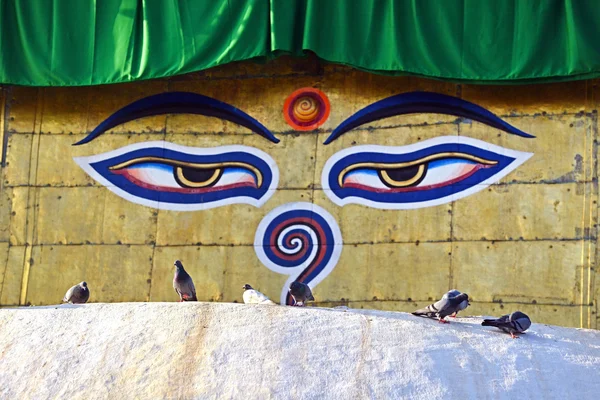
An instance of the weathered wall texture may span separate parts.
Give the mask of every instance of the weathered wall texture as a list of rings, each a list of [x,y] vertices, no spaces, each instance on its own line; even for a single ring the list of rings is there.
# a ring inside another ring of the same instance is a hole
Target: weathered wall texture
[[[596,268],[598,189],[597,181],[598,99],[597,81],[513,87],[459,85],[422,79],[378,76],[309,60],[280,59],[265,65],[237,64],[168,80],[85,88],[3,88],[3,162],[0,195],[0,305],[58,303],[68,287],[84,279],[89,283],[92,302],[151,301],[175,301],[177,297],[172,287],[173,261],[180,258],[194,279],[200,301],[241,301],[243,283],[250,283],[277,301],[289,276],[265,266],[256,254],[255,236],[262,219],[278,207],[301,201],[316,204],[331,224],[339,226],[340,236],[327,245],[338,250],[339,260],[324,268],[314,289],[317,304],[409,311],[436,298],[452,287],[467,292],[473,300],[467,314],[499,314],[520,308],[536,321],[567,326],[599,328],[596,311],[599,295]],[[438,205],[411,209],[383,209],[360,204],[337,205],[323,189],[322,173],[328,159],[340,151],[362,145],[406,146],[442,136],[475,139],[532,156],[497,182],[463,198]],[[152,140],[199,148],[239,144],[260,150],[272,158],[279,170],[279,182],[262,205],[232,204],[196,211],[177,211],[138,204],[114,193],[83,170],[72,158],[95,155]],[[152,116],[119,125],[85,145],[72,146],[118,109],[146,96],[171,91],[195,92],[229,103],[261,122],[281,141],[277,145],[236,124],[217,118],[186,114]],[[519,129],[537,137],[530,139],[513,135],[478,122],[450,115],[424,113],[396,116],[365,124],[324,145],[332,130],[358,110],[388,96],[418,90],[455,96],[484,107]],[[282,110],[287,96],[303,87],[319,88],[330,101],[330,116],[318,130],[296,131],[286,122]]]

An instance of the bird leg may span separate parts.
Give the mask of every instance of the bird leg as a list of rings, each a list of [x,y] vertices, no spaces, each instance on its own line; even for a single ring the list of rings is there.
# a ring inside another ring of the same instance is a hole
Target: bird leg
[[[447,321],[442,318],[439,318],[438,322],[440,323],[447,324],[451,322],[449,321]]]
[[[519,338],[519,337],[515,335],[515,334],[511,332],[510,334],[513,339],[515,339]]]
[[[457,317],[457,312],[456,312],[452,314],[451,313],[450,317],[455,318]]]

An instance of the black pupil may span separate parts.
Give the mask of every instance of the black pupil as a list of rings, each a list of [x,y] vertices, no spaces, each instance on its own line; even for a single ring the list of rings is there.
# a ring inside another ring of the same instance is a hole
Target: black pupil
[[[417,164],[417,165],[407,167],[392,169],[385,169],[385,171],[389,177],[394,181],[399,182],[403,182],[411,179],[418,175],[419,169],[421,165]],[[407,186],[413,186],[418,184],[422,181],[426,174],[427,164],[425,164],[425,170],[420,179]],[[381,180],[385,183],[385,180]]]
[[[181,173],[185,179],[191,182],[200,183],[206,182],[208,180],[215,174],[215,169],[203,169],[189,168],[181,167]]]

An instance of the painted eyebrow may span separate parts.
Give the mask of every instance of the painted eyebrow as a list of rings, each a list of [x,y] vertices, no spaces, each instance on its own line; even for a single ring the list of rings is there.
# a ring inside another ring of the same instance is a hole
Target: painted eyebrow
[[[196,114],[218,118],[236,123],[247,128],[274,143],[278,143],[280,141],[262,124],[239,109],[231,105],[207,96],[189,92],[169,92],[146,97],[136,101],[116,111],[102,122],[88,135],[78,142],[72,145],[76,146],[90,142],[110,129],[121,124],[144,117],[166,114]]]
[[[398,115],[418,113],[431,113],[451,115],[467,118],[524,138],[534,138],[536,137],[524,132],[506,122],[485,108],[459,98],[437,93],[425,92],[409,92],[392,96],[376,102],[360,110],[345,120],[333,130],[331,134],[323,143],[327,145],[345,133],[366,123]]]

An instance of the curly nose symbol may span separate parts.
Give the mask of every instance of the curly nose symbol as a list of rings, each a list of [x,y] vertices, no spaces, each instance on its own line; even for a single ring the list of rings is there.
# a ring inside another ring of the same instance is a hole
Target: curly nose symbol
[[[313,288],[325,278],[335,267],[341,254],[342,246],[342,239],[340,230],[334,218],[322,208],[311,203],[297,202],[283,205],[271,211],[260,223],[256,232],[254,244],[256,254],[262,263],[268,268],[277,273],[290,275],[281,293],[281,304],[291,305],[293,301],[289,295],[288,288],[292,281],[298,281],[308,284]]]

